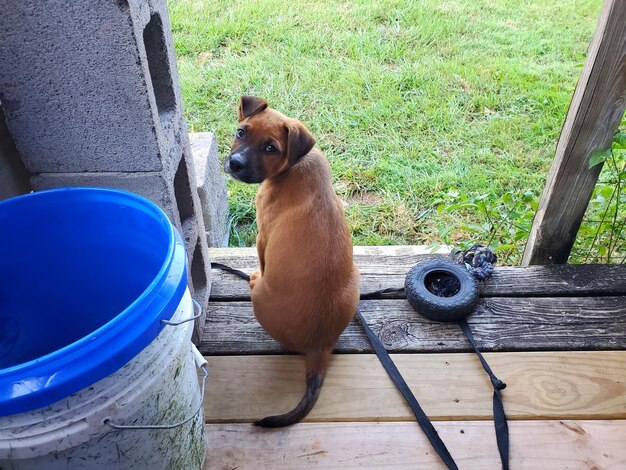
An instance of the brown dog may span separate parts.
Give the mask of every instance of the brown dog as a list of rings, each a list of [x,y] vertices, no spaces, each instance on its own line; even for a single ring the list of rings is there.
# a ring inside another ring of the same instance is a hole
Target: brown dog
[[[351,236],[341,203],[332,188],[330,164],[316,147],[313,136],[301,123],[269,108],[266,100],[242,95],[239,110],[239,126],[224,170],[236,179],[248,183],[262,183],[256,197],[258,235],[256,240],[260,270],[250,276],[251,295],[255,316],[267,332],[288,350],[304,354],[306,363],[306,392],[297,407],[286,414],[264,418],[255,424],[266,427],[280,427],[298,422],[308,414],[317,400],[334,344],[354,315],[359,298],[359,273],[353,262]]]

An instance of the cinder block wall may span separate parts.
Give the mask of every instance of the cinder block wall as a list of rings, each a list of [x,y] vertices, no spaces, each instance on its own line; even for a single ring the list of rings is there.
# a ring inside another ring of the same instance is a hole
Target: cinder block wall
[[[4,112],[2,108],[2,104],[0,101],[0,200],[5,199],[30,192],[31,188],[29,183],[30,175],[26,169],[16,148],[12,137],[7,128],[4,117]]]
[[[165,0],[75,0],[68,2],[37,0],[6,0],[0,16],[0,100],[4,105],[7,125],[27,169],[32,175],[30,182],[34,190],[77,185],[113,187],[133,191],[151,199],[165,211],[184,237],[190,264],[192,295],[203,307],[207,305],[210,287],[210,271],[205,223],[198,194],[194,163],[183,113],[181,94],[168,13]],[[225,222],[215,221],[214,231],[225,230]],[[223,177],[219,175],[209,184],[224,185]],[[195,330],[196,340],[204,323],[203,317]],[[226,207],[225,198],[214,203]]]

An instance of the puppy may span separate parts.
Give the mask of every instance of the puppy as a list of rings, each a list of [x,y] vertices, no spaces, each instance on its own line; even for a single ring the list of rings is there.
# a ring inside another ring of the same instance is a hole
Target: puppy
[[[292,412],[260,419],[256,424],[264,427],[281,427],[299,422],[310,412],[318,398],[333,348],[339,336],[353,317],[359,300],[359,273],[353,262],[353,248],[350,233],[341,202],[332,188],[330,165],[319,149],[314,148],[315,140],[303,124],[268,107],[267,102],[256,97],[241,96],[239,110],[239,125],[229,156],[225,162],[225,171],[235,179],[247,183],[261,183],[256,200],[258,234],[256,240],[260,269],[252,274],[250,279],[251,295],[255,316],[264,329],[286,349],[304,355],[306,366],[306,392]]]

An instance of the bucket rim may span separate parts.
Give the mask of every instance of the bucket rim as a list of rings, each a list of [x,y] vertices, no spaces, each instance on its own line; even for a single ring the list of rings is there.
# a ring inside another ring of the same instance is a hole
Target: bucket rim
[[[148,199],[131,192],[117,189],[86,186],[45,190],[19,196],[0,202],[0,211],[12,205],[43,198],[68,198],[79,197],[86,201],[92,198],[101,203],[119,203],[143,212],[155,219],[167,240],[167,246],[162,263],[154,278],[130,304],[101,326],[84,336],[62,347],[34,359],[5,368],[0,369],[0,386],[5,382],[9,385],[0,387],[0,416],[21,412],[47,405],[81,389],[114,372],[135,356],[160,333],[164,326],[161,320],[170,320],[184,294],[187,284],[187,269],[185,248],[180,236],[162,209]],[[117,343],[119,351],[113,351],[110,357],[87,364],[81,358],[91,355],[112,340]],[[9,391],[12,385],[23,388],[21,392]],[[42,370],[54,364],[56,371]],[[99,373],[94,374],[87,370],[99,369]],[[67,382],[73,382],[69,388]]]
[[[31,364],[36,364],[49,357],[61,355],[74,346],[79,346],[90,341],[90,337],[96,336],[124,321],[124,317],[133,313],[148,300],[152,299],[159,292],[155,290],[165,282],[164,274],[171,266],[174,255],[174,245],[172,241],[175,235],[172,226],[169,222],[162,226],[167,229],[168,244],[166,257],[154,279],[131,304],[111,319],[89,334],[69,344],[35,359],[6,368],[0,370],[0,378],[6,373],[10,373],[13,369],[26,368]],[[138,200],[134,194],[126,191],[105,188],[74,187],[70,188],[62,188],[39,191],[23,195],[0,202],[0,211],[4,203],[19,199],[23,199],[49,195],[50,193],[65,192],[73,192],[87,190],[92,193],[121,195],[129,197],[133,200]],[[158,206],[148,203],[145,207],[150,209],[164,220],[168,220],[164,212]],[[172,316],[163,319],[169,320]]]

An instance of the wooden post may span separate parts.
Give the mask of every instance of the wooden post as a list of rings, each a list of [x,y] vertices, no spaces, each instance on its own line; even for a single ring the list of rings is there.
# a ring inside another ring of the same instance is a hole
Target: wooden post
[[[574,93],[557,146],[555,156],[533,225],[521,265],[566,263],[601,169],[601,164],[589,170],[588,163],[589,155],[596,150],[610,147],[613,135],[623,116],[626,105],[626,0],[606,0],[603,7],[594,36],[588,51],[588,56]]]

